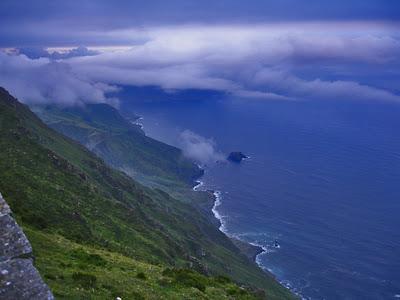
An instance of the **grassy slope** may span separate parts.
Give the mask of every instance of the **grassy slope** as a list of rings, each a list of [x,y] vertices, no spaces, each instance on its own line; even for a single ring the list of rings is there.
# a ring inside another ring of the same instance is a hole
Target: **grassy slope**
[[[191,161],[183,157],[180,149],[165,144],[146,136],[138,126],[132,124],[124,118],[111,106],[104,104],[92,104],[85,107],[60,109],[55,107],[45,107],[37,108],[37,112],[46,124],[63,134],[79,142],[101,157],[110,165],[151,186],[173,186],[180,183],[191,184],[195,178],[201,175],[202,171]]]
[[[233,296],[242,299],[258,299],[256,295],[240,288],[226,277],[209,277],[187,270],[177,270],[173,272],[168,272],[168,268],[160,265],[154,265],[125,256],[118,253],[99,249],[73,242],[59,235],[41,232],[25,227],[25,231],[28,235],[34,248],[39,250],[35,251],[36,258],[35,262],[45,280],[50,284],[56,298],[83,299],[114,299],[118,297],[126,299],[229,299]]]
[[[101,298],[107,298],[113,292],[157,298],[180,298],[187,293],[197,293],[194,282],[206,282],[206,294],[216,288],[222,289],[219,293],[228,293],[233,284],[220,284],[217,279],[200,275],[177,274],[188,279],[189,284],[183,287],[167,276],[163,276],[160,272],[167,267],[191,268],[204,273],[228,275],[237,281],[265,288],[270,299],[290,297],[289,293],[247,260],[227,238],[217,230],[200,214],[189,205],[173,199],[163,192],[145,188],[125,175],[109,168],[99,159],[84,148],[50,129],[31,113],[27,107],[18,103],[0,88],[0,177],[0,189],[12,208],[20,224],[24,227],[37,255],[37,266],[57,295],[74,295],[83,297],[92,292]],[[81,252],[100,255],[102,264],[94,266],[82,267],[79,261],[82,257],[72,253],[75,248],[82,248]],[[139,269],[149,280],[138,280],[131,275]],[[71,262],[71,256],[78,256],[77,264]],[[89,276],[97,276],[96,284]],[[130,282],[134,287],[126,287]]]
[[[197,206],[201,205],[206,210],[206,214],[209,218],[209,204],[214,200],[212,195],[204,195],[192,192],[193,179],[200,176],[204,173],[191,161],[183,157],[180,149],[165,144],[146,136],[140,128],[121,116],[117,110],[107,104],[93,104],[85,107],[61,108],[55,106],[35,107],[34,110],[47,125],[64,135],[82,144],[103,159],[109,165],[116,169],[122,171],[141,183],[149,187],[161,189],[177,199],[193,203]],[[215,221],[211,215],[211,222]]]

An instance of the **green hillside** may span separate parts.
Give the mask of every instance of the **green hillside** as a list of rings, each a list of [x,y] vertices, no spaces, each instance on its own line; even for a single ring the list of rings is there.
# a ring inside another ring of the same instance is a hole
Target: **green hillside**
[[[183,156],[181,150],[172,146],[162,143],[146,136],[140,127],[122,117],[116,109],[106,104],[89,104],[84,107],[62,108],[53,106],[41,107],[36,107],[35,111],[47,125],[80,143],[105,160],[106,163],[117,169],[121,170],[133,178],[148,186],[164,188],[172,191],[176,186],[192,184],[194,179],[202,175],[202,171],[194,163]]]
[[[58,298],[99,298],[110,299],[117,296],[127,299],[180,299],[185,298],[222,299],[226,298],[251,299],[257,296],[253,289],[241,289],[239,285],[253,286],[264,289],[268,299],[283,299],[292,297],[289,293],[244,256],[228,238],[220,232],[200,213],[189,204],[176,200],[161,190],[146,188],[121,172],[108,168],[104,162],[82,146],[49,128],[26,107],[9,95],[4,89],[0,89],[0,177],[0,190],[10,205],[18,221],[24,229],[33,246],[36,257],[36,266]],[[225,275],[240,285],[232,283]]]

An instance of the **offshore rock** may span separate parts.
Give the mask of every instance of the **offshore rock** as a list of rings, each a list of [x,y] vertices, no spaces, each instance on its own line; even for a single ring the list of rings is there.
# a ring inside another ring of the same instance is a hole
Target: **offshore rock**
[[[227,158],[227,160],[231,161],[232,162],[239,163],[244,159],[248,158],[249,157],[245,155],[241,152],[231,152]]]

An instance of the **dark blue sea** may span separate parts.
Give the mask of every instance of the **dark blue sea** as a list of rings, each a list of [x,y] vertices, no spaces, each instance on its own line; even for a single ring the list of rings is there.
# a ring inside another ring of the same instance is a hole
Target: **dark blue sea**
[[[307,299],[400,299],[400,104],[376,102],[354,102],[350,100],[326,101],[255,101],[226,99],[221,95],[202,93],[155,95],[135,93],[133,97],[129,92],[125,92],[123,110],[129,114],[131,109],[143,117],[142,123],[148,135],[173,145],[180,145],[179,138],[182,131],[188,130],[214,141],[216,151],[226,154],[232,151],[241,151],[251,157],[240,164],[226,163],[207,164],[203,188],[221,191],[221,203],[216,208],[222,219],[223,228],[227,233],[243,240],[263,246],[266,251],[257,258],[258,264],[274,274],[280,282]],[[272,247],[275,239],[279,242],[280,248]]]

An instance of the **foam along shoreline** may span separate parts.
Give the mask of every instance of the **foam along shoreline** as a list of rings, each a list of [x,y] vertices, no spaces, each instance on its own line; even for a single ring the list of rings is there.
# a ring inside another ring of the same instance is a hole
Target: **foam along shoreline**
[[[198,191],[198,189],[202,187],[204,184],[205,183],[199,180],[196,180],[195,183],[196,183],[194,187],[193,186],[193,191]]]
[[[237,246],[250,258],[257,263],[257,264],[261,269],[266,270],[260,263],[258,259],[258,256],[269,251],[267,248],[255,243],[244,241],[237,237],[228,233],[224,220],[224,216],[220,214],[217,208],[223,203],[221,202],[222,196],[220,191],[214,191],[213,193],[215,201],[212,209],[214,216],[218,221],[220,225],[219,230],[229,237],[234,243]],[[247,247],[243,247],[243,244],[247,244]]]
[[[132,122],[130,123],[136,126],[140,126],[138,127],[143,130],[144,129],[144,125],[139,121],[143,120],[143,117],[141,117],[137,118],[137,119],[133,121],[129,121]]]
[[[217,219],[220,225],[219,228],[219,230],[229,237],[231,238],[232,237],[228,234],[224,221],[224,217],[218,212],[217,208],[222,204],[221,199],[222,198],[221,193],[220,191],[213,191],[214,199],[214,203],[212,209],[213,214],[216,219]]]
[[[204,186],[204,182],[200,180],[195,180],[194,182],[193,191],[206,192],[212,193],[214,200],[213,205],[211,210],[215,219],[217,220],[218,225],[218,229],[228,237],[238,248],[242,253],[257,264],[259,268],[274,278],[276,281],[302,299],[306,299],[300,294],[294,290],[290,283],[279,281],[272,272],[273,271],[262,265],[260,258],[261,255],[269,253],[272,250],[260,244],[253,242],[242,241],[239,237],[229,234],[226,228],[224,217],[219,213],[218,208],[222,203],[222,192],[217,190],[200,190],[200,188]],[[198,165],[199,169],[202,167]]]
[[[259,262],[257,258],[261,253],[267,252],[267,249],[261,246],[254,243],[250,243],[228,233],[224,219],[225,217],[219,213],[218,208],[222,203],[221,199],[222,199],[222,191],[211,191],[214,197],[214,203],[212,208],[212,212],[219,225],[219,230],[231,239],[234,244],[249,258],[255,262],[261,269],[265,271],[265,269]],[[197,192],[199,187],[203,186],[205,182],[197,181],[200,183],[195,187]]]
[[[217,225],[219,230],[232,240],[235,245],[247,256],[258,264],[261,269],[265,270],[257,261],[257,256],[267,251],[267,249],[259,245],[258,245],[244,241],[228,233],[224,220],[224,216],[221,215],[217,209],[221,204],[222,195],[221,191],[215,190],[217,191],[208,190],[213,196],[213,205],[211,209],[214,217],[217,221],[218,225]],[[204,182],[200,180],[196,180],[193,187],[193,191],[200,191],[207,192],[206,190],[200,190],[200,188],[204,186]]]
[[[278,280],[274,274],[272,270],[262,265],[261,261],[260,256],[268,253],[273,252],[273,250],[269,248],[253,242],[248,243],[254,246],[262,249],[262,251],[255,256],[254,259],[257,264],[263,271],[268,273],[272,275],[275,279],[278,282],[284,287],[289,290],[294,294],[299,297],[301,298],[299,299],[306,300],[310,298],[305,298],[299,291],[294,288],[290,282],[286,281]],[[281,246],[277,247],[280,248],[280,247]]]
[[[276,281],[302,299],[305,299],[298,291],[294,290],[292,285],[290,283],[278,280],[274,275],[272,270],[264,266],[261,262],[260,256],[271,252],[272,250],[269,248],[260,244],[253,242],[242,241],[239,237],[229,234],[227,231],[223,216],[219,213],[217,209],[222,203],[221,201],[222,197],[220,191],[213,191],[214,199],[214,204],[212,208],[212,211],[219,224],[219,230],[229,237],[232,241],[248,258],[253,260],[258,266],[262,270],[270,275],[275,278]]]

